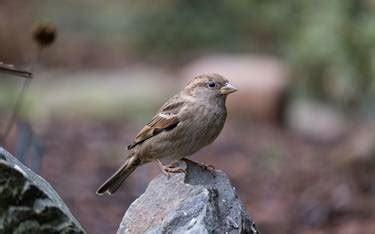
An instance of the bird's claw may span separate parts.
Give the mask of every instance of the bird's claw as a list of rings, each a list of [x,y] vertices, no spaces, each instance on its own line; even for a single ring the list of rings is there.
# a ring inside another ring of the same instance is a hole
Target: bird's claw
[[[178,163],[175,163],[167,165],[161,164],[163,163],[159,160],[156,160],[159,166],[163,173],[164,174],[169,177],[172,172],[173,174],[180,173],[186,173],[186,170],[178,166]]]
[[[198,165],[204,169],[207,170],[211,170],[209,171],[215,170],[215,167],[213,165],[207,164],[202,163],[198,162]]]
[[[215,170],[215,167],[212,165],[208,165],[204,163],[196,161],[195,161],[185,158],[182,159],[186,162],[190,162],[189,161],[194,163],[196,164],[205,170]]]

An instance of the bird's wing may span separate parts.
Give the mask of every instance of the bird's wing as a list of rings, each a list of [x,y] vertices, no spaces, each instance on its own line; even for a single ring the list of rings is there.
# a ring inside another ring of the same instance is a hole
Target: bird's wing
[[[178,114],[184,104],[183,100],[178,100],[178,97],[173,97],[163,105],[159,111],[148,124],[145,125],[137,135],[133,143],[127,147],[128,150],[133,148],[137,145],[152,137],[153,137],[162,132],[171,130],[177,126],[180,121],[178,117]]]

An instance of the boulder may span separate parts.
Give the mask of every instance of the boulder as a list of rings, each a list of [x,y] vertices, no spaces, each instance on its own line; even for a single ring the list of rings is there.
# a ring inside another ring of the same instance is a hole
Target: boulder
[[[236,193],[228,178],[222,171],[209,169],[205,168],[198,164],[187,160],[180,163],[181,167],[185,168],[186,173],[180,173],[169,176],[161,175],[151,181],[144,194],[132,203],[124,216],[119,228],[117,234],[132,233],[255,233],[260,233],[252,220],[246,213],[245,208]]]
[[[0,147],[0,233],[15,233],[20,234],[25,233],[29,234],[44,233],[65,233],[67,234],[86,233],[81,226],[71,213],[57,193],[54,190],[44,179],[33,172],[5,150]]]
[[[348,132],[350,126],[348,121],[345,116],[333,107],[323,103],[316,102],[316,101],[300,99],[290,102],[287,112],[287,125],[292,131],[308,139],[321,143],[331,143],[338,140]]]

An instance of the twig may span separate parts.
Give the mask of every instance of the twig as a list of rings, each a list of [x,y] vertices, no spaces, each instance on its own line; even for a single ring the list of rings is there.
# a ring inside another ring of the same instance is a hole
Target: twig
[[[37,23],[32,31],[32,35],[33,39],[37,46],[37,52],[35,57],[31,61],[31,68],[32,70],[37,62],[39,62],[43,48],[45,48],[53,43],[56,37],[57,32],[55,27],[47,23]],[[16,120],[18,113],[22,106],[25,93],[29,86],[32,79],[27,79],[23,81],[23,82],[21,91],[17,97],[15,105],[11,116],[7,124],[4,132],[1,138],[2,142],[5,142]],[[24,70],[17,69],[12,65],[2,64],[0,71],[3,71],[10,74],[15,75],[21,76],[27,78],[32,78],[32,73]]]
[[[0,62],[0,72],[16,76],[27,78],[31,79],[32,77],[32,73],[28,71],[16,68],[14,65],[8,64],[7,64]]]
[[[11,115],[6,125],[6,127],[3,134],[1,138],[2,142],[5,142],[15,122],[17,116],[22,106],[24,96],[26,91],[29,86],[31,79],[28,79],[23,81],[21,90],[16,99],[16,103],[15,104]]]
[[[4,133],[3,133],[1,138],[1,142],[5,143],[5,142],[9,135],[16,121],[17,116],[19,112],[22,107],[25,94],[30,84],[32,79],[24,79],[22,85],[21,90],[16,99],[16,101],[10,117],[6,125]],[[32,70],[35,66],[35,65],[39,60],[41,56],[42,51],[42,47],[38,47],[36,55],[32,60],[31,63],[31,68]],[[32,72],[28,72],[31,74],[32,76]]]

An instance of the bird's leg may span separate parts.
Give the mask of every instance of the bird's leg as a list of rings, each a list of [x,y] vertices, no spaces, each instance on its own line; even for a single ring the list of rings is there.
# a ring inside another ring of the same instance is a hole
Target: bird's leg
[[[170,173],[186,173],[186,170],[177,166],[175,163],[167,165],[165,165],[158,159],[156,159],[156,161],[158,164],[163,173],[164,174],[169,177],[170,175]]]
[[[215,170],[215,167],[212,165],[208,165],[204,163],[196,161],[191,160],[187,158],[182,158],[184,159],[180,159],[186,162],[191,162],[196,164],[206,170]]]

